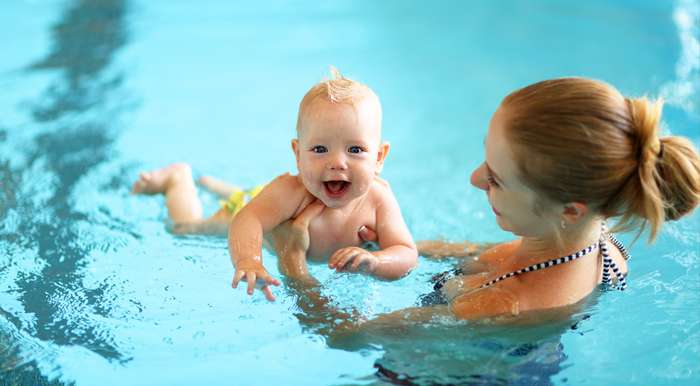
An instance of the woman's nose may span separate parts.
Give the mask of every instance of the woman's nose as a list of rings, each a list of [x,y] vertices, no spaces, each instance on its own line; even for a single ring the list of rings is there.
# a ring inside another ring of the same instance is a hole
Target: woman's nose
[[[487,191],[489,190],[489,186],[487,178],[486,166],[485,162],[480,165],[472,172],[470,180],[471,184],[476,187],[483,190]]]

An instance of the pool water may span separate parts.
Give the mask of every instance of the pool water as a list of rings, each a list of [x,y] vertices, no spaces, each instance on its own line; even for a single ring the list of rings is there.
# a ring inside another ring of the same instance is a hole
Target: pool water
[[[212,174],[242,186],[252,186],[295,168],[290,148],[299,100],[310,86],[327,75],[329,64],[374,88],[384,106],[384,137],[392,146],[383,175],[391,184],[415,239],[506,241],[510,235],[498,229],[483,194],[469,186],[468,175],[483,159],[483,140],[490,115],[509,91],[544,78],[577,75],[607,80],[627,94],[666,97],[664,132],[687,136],[700,145],[700,50],[699,46],[700,6],[697,1],[471,2],[338,1],[322,4],[277,1],[262,3],[111,0],[25,1],[3,4],[0,73],[0,378],[7,384],[148,385],[239,384],[327,385],[332,384],[600,384],[671,385],[700,383],[700,215],[696,213],[665,227],[656,244],[633,243],[628,291],[604,293],[554,335],[535,327],[486,328],[441,319],[427,325],[386,328],[342,347],[300,324],[295,295],[283,285],[274,304],[229,287],[232,271],[223,237],[177,237],[168,232],[162,198],[129,195],[129,187],[139,172],[177,161],[189,161],[197,174]],[[430,291],[429,277],[450,267],[450,262],[425,260],[407,277],[391,284],[356,275],[334,274],[321,264],[310,268],[339,310],[358,309],[366,318],[414,305],[418,296]],[[217,198],[201,193],[208,211],[217,209]],[[277,276],[276,257],[264,255],[266,267]],[[630,247],[632,235],[620,237]]]

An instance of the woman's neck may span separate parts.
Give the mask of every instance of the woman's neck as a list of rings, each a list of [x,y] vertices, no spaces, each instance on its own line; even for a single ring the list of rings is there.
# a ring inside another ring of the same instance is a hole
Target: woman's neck
[[[603,221],[599,216],[567,227],[559,232],[559,236],[554,232],[542,237],[523,237],[519,248],[515,255],[519,260],[528,264],[534,264],[546,259],[568,255],[584,248],[592,244],[599,238]]]

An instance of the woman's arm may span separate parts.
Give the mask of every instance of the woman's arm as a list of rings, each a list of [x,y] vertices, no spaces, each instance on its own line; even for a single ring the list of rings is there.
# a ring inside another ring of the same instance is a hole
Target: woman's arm
[[[487,250],[499,244],[497,243],[475,243],[466,241],[460,242],[452,242],[444,240],[422,240],[415,243],[419,254],[424,257],[437,259],[471,257],[478,256]],[[362,227],[358,234],[363,241],[370,242],[375,242],[379,239],[376,232],[373,228]]]
[[[324,210],[325,206],[321,201],[315,200],[304,208],[295,219],[289,220],[281,224],[271,231],[269,235],[278,258],[278,266],[281,273],[302,283],[308,285],[314,285],[318,282],[309,274],[306,257],[306,254],[310,244],[310,238],[308,230],[310,221],[317,216]]]
[[[466,241],[460,242],[451,242],[444,240],[423,240],[416,243],[417,248],[420,255],[426,257],[435,259],[473,257],[481,255],[484,251],[498,244],[496,243],[474,243]]]

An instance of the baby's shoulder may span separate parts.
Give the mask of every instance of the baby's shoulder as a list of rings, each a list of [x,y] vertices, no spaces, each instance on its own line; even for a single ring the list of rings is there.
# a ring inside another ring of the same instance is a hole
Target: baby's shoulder
[[[391,208],[398,207],[398,202],[389,184],[386,180],[376,177],[370,187],[368,194],[368,204],[369,204],[376,208],[383,208],[388,210]]]
[[[298,175],[294,175],[288,172],[287,172],[274,178],[268,185],[272,187],[289,190],[298,190],[305,189],[302,182]]]
[[[307,205],[314,201],[315,197],[306,189],[299,175],[294,175],[288,172],[278,176],[269,183],[270,187],[278,193],[275,196],[276,202],[283,202],[295,206],[292,217],[295,217],[305,209]]]
[[[289,202],[299,202],[303,200],[308,193],[303,184],[299,176],[288,173],[284,173],[276,177],[267,184],[261,193],[263,196],[275,201],[282,199]]]
[[[386,195],[388,194],[393,196],[393,193],[389,184],[387,181],[377,176],[375,177],[371,186],[370,187],[370,193],[376,195]]]

